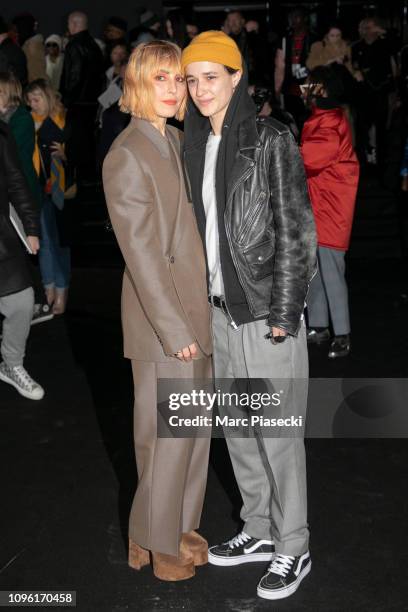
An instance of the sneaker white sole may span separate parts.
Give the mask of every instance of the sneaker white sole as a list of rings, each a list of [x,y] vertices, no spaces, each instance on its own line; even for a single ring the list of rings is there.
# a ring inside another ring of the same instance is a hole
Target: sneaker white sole
[[[31,324],[31,326],[34,325],[45,322],[54,318],[54,314],[52,313],[48,314],[50,315],[45,315],[40,317],[36,319],[32,319]]]
[[[250,562],[271,562],[273,559],[275,553],[250,553],[231,558],[220,557],[211,553],[210,549],[208,552],[208,563],[218,566],[234,566]]]
[[[307,576],[311,570],[311,561],[300,573],[296,581],[289,586],[281,589],[272,591],[258,586],[257,591],[257,595],[262,598],[272,600],[282,599],[287,597],[293,594],[298,588],[303,578]]]
[[[21,389],[16,383],[0,372],[0,380],[13,386],[19,393],[19,394],[28,399],[35,400],[41,400],[44,396],[44,392],[43,390],[41,395],[36,397],[31,394],[28,392]]]

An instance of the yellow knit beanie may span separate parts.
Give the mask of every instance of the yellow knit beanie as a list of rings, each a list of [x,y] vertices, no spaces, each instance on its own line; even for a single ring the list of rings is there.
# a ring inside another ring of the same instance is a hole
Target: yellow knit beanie
[[[187,65],[194,62],[206,61],[211,62],[218,63],[237,70],[242,69],[242,57],[238,47],[233,39],[221,31],[205,31],[196,36],[186,48],[182,52],[182,60],[181,58],[182,70],[184,71]]]

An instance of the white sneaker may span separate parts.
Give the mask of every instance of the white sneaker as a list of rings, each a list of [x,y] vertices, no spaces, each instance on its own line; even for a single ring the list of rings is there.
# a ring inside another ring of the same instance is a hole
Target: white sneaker
[[[36,400],[41,400],[44,395],[44,390],[38,383],[33,380],[23,366],[8,367],[3,361],[0,365],[0,380],[14,386],[21,395],[29,399]]]

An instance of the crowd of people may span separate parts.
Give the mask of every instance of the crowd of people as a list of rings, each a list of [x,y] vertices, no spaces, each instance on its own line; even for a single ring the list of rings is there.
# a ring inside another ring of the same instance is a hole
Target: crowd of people
[[[405,110],[407,102],[408,65],[406,48],[398,49],[397,38],[386,31],[376,17],[366,17],[359,25],[359,40],[352,42],[346,39],[339,23],[330,23],[320,41],[310,26],[305,9],[299,8],[289,12],[287,29],[282,37],[267,31],[255,19],[247,19],[237,10],[229,12],[219,26],[238,46],[248,70],[248,88],[260,117],[272,117],[287,125],[300,145],[308,175],[309,187],[319,235],[319,273],[312,282],[309,297],[309,341],[320,343],[330,338],[330,323],[334,334],[329,357],[346,356],[350,350],[350,328],[344,272],[344,255],[349,245],[359,165],[376,165],[378,177],[384,176],[386,161],[386,131],[397,108]],[[64,213],[64,201],[76,196],[80,185],[99,177],[104,159],[115,139],[129,123],[131,115],[121,112],[119,102],[122,95],[125,71],[132,51],[143,43],[164,38],[184,49],[199,33],[198,25],[179,10],[170,10],[163,21],[151,9],[142,13],[138,27],[129,28],[125,20],[115,15],[108,19],[101,38],[94,38],[89,31],[87,15],[79,10],[69,14],[66,32],[41,36],[35,16],[28,14],[18,15],[8,24],[0,17],[0,118],[14,137],[23,173],[40,214],[41,238],[39,252],[39,272],[33,267],[35,299],[32,323],[44,321],[65,311],[70,279],[70,234]],[[316,185],[330,174],[337,177],[331,192],[323,195]],[[27,376],[13,380],[18,389],[36,389],[36,383]],[[401,173],[405,185],[407,172],[404,160]],[[312,149],[322,154],[311,161]],[[318,111],[312,99],[318,99]],[[326,255],[333,257],[330,266]],[[338,323],[340,303],[342,312]]]
[[[3,316],[0,378],[28,399],[41,400],[45,390],[24,368],[25,348],[31,325],[65,313],[71,274],[70,237],[64,213],[68,199],[81,196],[81,186],[101,176],[112,226],[125,261],[122,307],[125,356],[131,359],[135,390],[135,446],[139,480],[129,524],[129,565],[138,570],[152,559],[155,576],[172,582],[193,577],[196,567],[208,562],[226,567],[259,560],[272,562],[256,588],[260,597],[273,600],[292,595],[311,569],[307,516],[305,456],[302,438],[266,438],[257,429],[251,438],[226,438],[242,500],[243,531],[211,549],[197,533],[205,488],[209,438],[194,437],[178,440],[157,438],[156,402],[157,378],[206,380],[214,370],[215,379],[307,380],[308,373],[307,342],[329,343],[328,358],[347,357],[352,345],[345,268],[361,167],[376,165],[381,180],[386,166],[386,131],[393,112],[407,110],[407,54],[373,16],[360,21],[358,42],[348,42],[339,23],[329,24],[321,41],[313,34],[303,8],[290,11],[288,31],[280,38],[235,10],[228,13],[218,29],[202,32],[179,11],[169,11],[164,22],[150,9],[142,14],[139,26],[131,29],[122,17],[110,17],[101,40],[90,35],[87,14],[77,10],[69,15],[65,34],[52,33],[44,40],[33,15],[18,15],[8,25],[0,18],[0,312]],[[294,386],[288,407],[306,411],[306,393]],[[408,145],[402,153],[402,190],[408,190]],[[31,266],[23,246],[38,258],[38,268]]]

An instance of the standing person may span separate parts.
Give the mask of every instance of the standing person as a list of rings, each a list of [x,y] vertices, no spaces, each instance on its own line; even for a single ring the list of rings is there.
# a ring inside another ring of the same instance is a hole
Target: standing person
[[[120,76],[122,66],[129,56],[128,48],[126,43],[122,41],[114,44],[111,48],[110,57],[110,64],[109,68],[105,71],[106,81],[106,87],[109,87],[113,80]]]
[[[15,17],[12,22],[16,29],[17,33],[17,40],[19,44],[26,56],[27,62],[28,78],[28,82],[41,78],[46,78],[46,72],[45,51],[43,37],[38,31],[38,23],[33,15],[25,13]]]
[[[279,55],[280,60],[276,66],[275,77],[275,82],[276,92],[278,96],[282,93],[284,98],[284,103],[286,110],[294,116],[300,131],[306,118],[306,111],[301,96],[301,92],[300,85],[304,83],[308,73],[306,65],[306,61],[315,38],[310,29],[305,8],[299,7],[292,10],[289,14],[289,28],[286,35],[282,40],[282,51]]]
[[[39,212],[42,205],[42,194],[38,178],[33,165],[33,156],[35,148],[35,129],[33,120],[23,101],[21,82],[11,73],[0,73],[0,119],[8,124],[17,146],[17,151],[22,170],[33,198]],[[36,300],[33,317],[32,324],[49,320],[54,317],[46,301],[37,268],[32,267],[34,279],[34,288]]]
[[[102,52],[88,30],[88,19],[85,13],[75,11],[68,16],[68,25],[70,39],[65,49],[63,73],[61,79],[61,88],[62,100],[67,109],[67,125],[71,133],[67,151],[67,155],[73,165],[77,167],[78,182],[84,179],[93,178],[95,170],[95,122],[98,105],[98,97],[102,91],[104,66]]]
[[[186,89],[180,63],[180,49],[170,42],[153,41],[140,44],[132,53],[126,73],[121,108],[132,115],[131,123],[114,142],[103,165],[103,183],[111,221],[126,263],[122,294],[122,316],[125,357],[131,359],[135,391],[134,438],[139,481],[132,507],[129,524],[129,565],[137,570],[149,563],[149,550],[152,556],[154,573],[159,578],[172,581],[190,578],[195,574],[194,566],[207,563],[207,542],[194,531],[199,525],[206,480],[209,448],[209,438],[157,438],[157,378],[184,379],[207,378],[212,375],[210,362],[211,344],[204,255],[193,212],[185,191],[183,168],[180,159],[181,134],[176,128],[165,125],[168,118],[183,119],[186,95]]]
[[[62,38],[56,34],[52,34],[45,40],[46,56],[46,73],[52,87],[55,91],[59,91],[63,67],[64,59],[62,52]]]
[[[311,83],[307,99],[313,115],[305,122],[301,140],[301,149],[307,176],[309,190],[317,229],[318,243],[318,272],[311,282],[308,298],[308,342],[319,343],[329,339],[329,318],[330,316],[334,334],[328,353],[329,358],[348,356],[351,348],[350,335],[350,322],[347,285],[345,278],[345,254],[349,247],[359,176],[359,164],[353,148],[350,126],[344,110],[339,102],[342,92],[342,84],[332,67],[316,67],[307,78]]]
[[[41,249],[39,255],[39,261],[42,279],[48,303],[52,308],[53,314],[57,315],[65,313],[69,285],[71,267],[70,260],[70,248],[62,243],[61,230],[61,223],[57,223],[64,205],[65,175],[64,164],[67,160],[64,149],[65,135],[65,111],[56,93],[45,80],[40,79],[31,83],[26,90],[26,100],[31,109],[36,131],[36,145],[33,158],[34,166],[41,183],[43,192],[43,203],[41,211]]]
[[[353,73],[352,61],[352,54],[350,45],[343,39],[341,28],[336,24],[330,25],[321,41],[317,41],[312,44],[310,51],[306,60],[306,67],[311,70],[318,66],[328,65],[335,63],[344,65],[349,71]]]
[[[27,339],[29,334],[34,305],[34,295],[31,278],[26,256],[21,243],[9,217],[9,202],[14,206],[24,227],[31,250],[35,255],[39,248],[39,238],[38,209],[26,183],[18,158],[14,141],[8,126],[0,120],[0,302],[0,313],[4,316],[1,346],[0,380],[11,385],[24,397],[34,400],[40,400],[44,395],[44,390],[28,373],[23,364]]]
[[[183,49],[187,44],[190,40],[187,32],[187,28],[185,16],[181,10],[172,10],[167,13],[165,25],[167,37],[169,41],[173,42]]]
[[[376,16],[361,20],[359,27],[359,31],[361,39],[352,46],[352,59],[356,78],[360,82],[357,101],[357,149],[360,162],[377,164],[381,171],[384,170],[385,158],[386,128],[389,109],[389,95],[395,88],[395,63],[392,56],[391,49],[380,23]],[[370,137],[373,127],[375,131],[374,138]]]
[[[27,83],[27,60],[25,55],[21,48],[9,37],[9,26],[0,15],[0,72],[12,72],[19,80],[24,87]]]
[[[225,379],[308,379],[308,365],[305,326],[303,319],[304,302],[315,265],[316,247],[313,217],[308,196],[303,166],[297,146],[288,128],[273,119],[256,117],[256,108],[247,91],[247,80],[240,52],[233,40],[221,32],[210,31],[198,35],[183,52],[182,61],[191,98],[185,121],[185,156],[199,230],[207,253],[210,301],[212,305],[213,355],[216,380]],[[228,448],[243,501],[241,516],[244,526],[240,534],[225,543],[209,548],[209,561],[215,565],[230,566],[253,561],[273,561],[258,586],[258,596],[268,599],[280,599],[293,593],[311,568],[308,540],[305,455],[303,438],[264,438],[258,429],[251,438],[226,437]],[[306,398],[303,390],[293,402],[295,411],[305,412]]]
[[[109,59],[112,51],[113,47],[121,43],[126,45],[127,37],[127,22],[120,17],[115,16],[111,16],[108,21],[105,27],[103,35],[103,40],[105,44],[105,57]]]
[[[159,38],[159,34],[162,26],[159,16],[151,10],[147,8],[140,16],[140,25],[129,31],[129,40],[132,47],[135,47],[140,44],[145,42],[149,42]]]
[[[248,42],[247,32],[245,26],[245,19],[240,11],[234,10],[227,13],[224,25],[226,32],[236,43],[240,51],[249,70],[252,70],[252,59]]]

